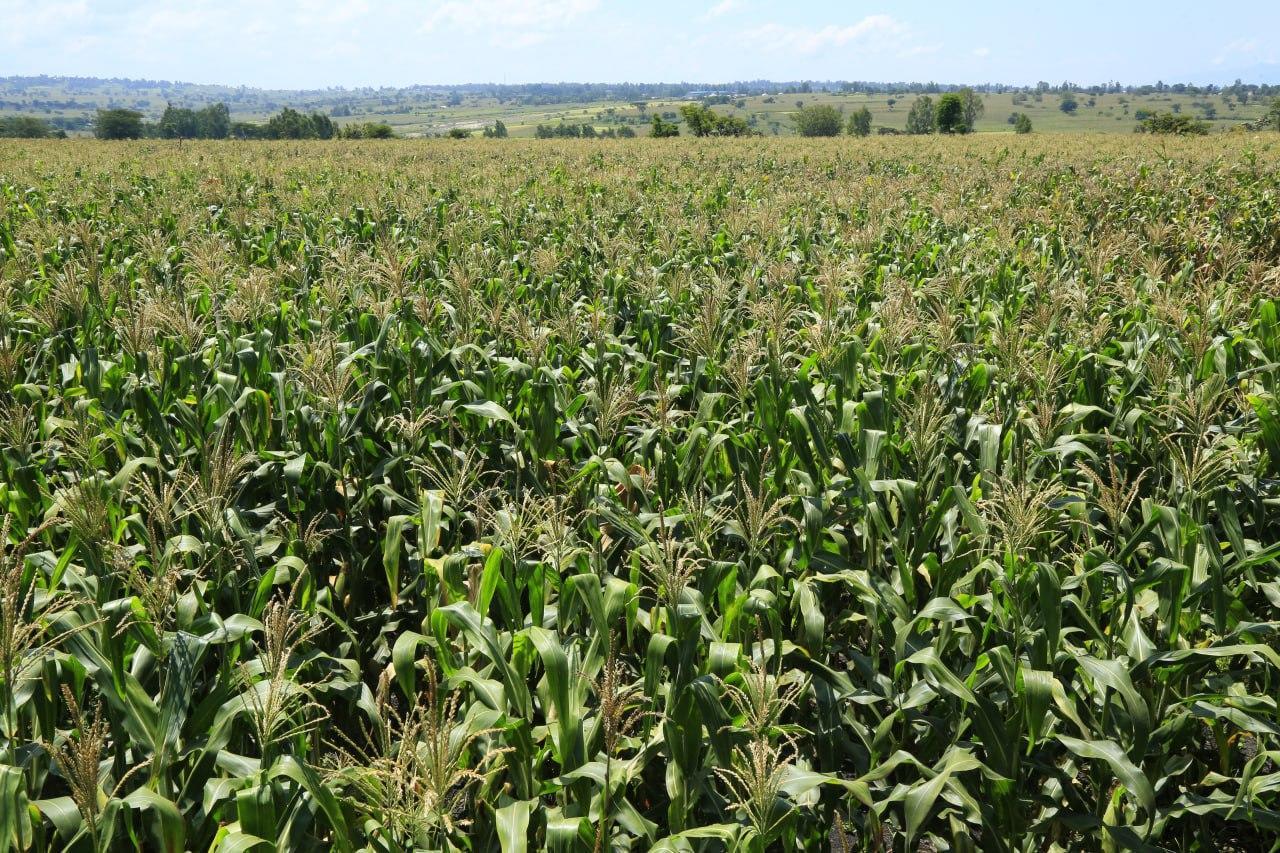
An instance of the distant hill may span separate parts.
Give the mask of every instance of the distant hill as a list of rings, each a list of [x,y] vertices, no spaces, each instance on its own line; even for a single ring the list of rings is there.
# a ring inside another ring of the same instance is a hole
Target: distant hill
[[[134,108],[155,122],[168,104],[196,108],[220,102],[228,105],[233,121],[262,122],[285,107],[331,116],[336,124],[377,121],[391,125],[402,136],[438,135],[457,130],[476,132],[501,120],[514,136],[534,136],[542,128],[589,125],[601,132],[626,128],[642,134],[655,113],[677,122],[679,103],[695,98],[743,119],[759,134],[793,133],[792,116],[802,103],[829,103],[841,110],[869,108],[876,128],[902,130],[912,99],[960,88],[954,84],[854,81],[736,81],[730,82],[473,84],[285,90],[166,81],[42,76],[0,77],[0,116],[32,115],[72,134],[89,134],[98,108]],[[1238,74],[1220,68],[1197,79],[1260,80],[1239,86],[1176,84],[1079,86],[1069,83],[1022,86],[987,84],[973,87],[983,94],[987,109],[976,129],[985,132],[1010,132],[1012,113],[1028,113],[1037,131],[1129,132],[1146,111],[1184,111],[1223,128],[1257,119],[1280,91],[1280,66],[1263,64]],[[1058,108],[1062,94],[1072,93],[1081,106],[1069,116]]]

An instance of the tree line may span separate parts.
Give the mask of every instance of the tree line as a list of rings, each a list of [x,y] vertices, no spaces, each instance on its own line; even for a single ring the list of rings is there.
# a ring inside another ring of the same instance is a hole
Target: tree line
[[[198,109],[168,105],[158,122],[147,122],[140,111],[128,109],[99,109],[93,125],[95,135],[102,139],[168,138],[173,139],[381,139],[394,137],[392,126],[379,122],[335,124],[329,116],[316,112],[306,114],[287,107],[264,123],[233,122],[225,103],[217,103]],[[920,95],[909,109],[906,131],[910,135],[971,133],[985,106],[974,88],[943,93],[936,101],[929,95]],[[830,105],[803,106],[792,116],[798,135],[811,137],[836,136],[845,132],[856,137],[872,134],[872,115],[865,105],[847,117]],[[752,123],[739,117],[714,113],[706,100],[679,108],[686,132],[696,137],[757,135]],[[1137,133],[1201,135],[1210,132],[1208,123],[1172,113],[1138,114]],[[0,138],[66,138],[65,129],[37,116],[0,116]],[[592,124],[537,125],[536,138],[628,138],[637,135],[629,126],[597,130]],[[652,116],[649,136],[658,138],[680,136],[681,127],[670,113]],[[1243,127],[1247,130],[1280,129],[1280,99],[1264,117]],[[1030,116],[1014,111],[1007,120],[1017,133],[1032,132]],[[483,137],[506,138],[509,132],[501,120],[483,129]],[[448,134],[462,139],[472,135],[471,131],[456,128]],[[896,128],[880,127],[881,134],[898,134]]]
[[[916,99],[908,113],[906,129],[908,134],[919,135],[935,133],[952,134],[964,134],[974,132],[976,121],[986,111],[982,99],[971,89],[963,89],[958,92],[947,93],[940,96],[936,103],[930,95],[922,95]],[[1025,123],[1027,132],[1031,131],[1029,117]]]
[[[286,107],[263,123],[232,121],[228,107],[223,103],[215,103],[200,109],[168,105],[158,122],[147,122],[140,111],[129,109],[98,109],[94,125],[95,136],[100,139],[117,140],[148,138],[181,139],[246,139],[289,140],[342,138],[353,139],[378,139],[394,137],[393,129],[385,123],[366,122],[339,126],[327,115],[317,112],[305,113]]]
[[[66,138],[67,134],[61,129],[55,128],[48,122],[36,116],[6,116],[0,117],[0,138]]]
[[[907,129],[908,134],[928,134],[936,132],[951,134],[971,133],[985,109],[981,96],[972,88],[966,88],[944,94],[935,102],[929,95],[921,95],[914,103],[908,116]],[[830,105],[801,106],[792,119],[798,135],[805,137],[834,137],[846,132],[851,135],[865,137],[872,133],[872,115],[868,107],[861,107],[846,118],[840,110]],[[717,114],[703,103],[683,105],[680,109],[685,128],[692,136],[743,136],[755,133],[748,122],[739,117]],[[650,136],[660,138],[680,136],[680,125],[656,114],[652,118]],[[1019,133],[1030,133],[1031,120],[1024,114],[1017,114],[1012,122]]]
[[[535,129],[535,137],[540,139],[563,138],[632,138],[636,136],[635,131],[627,126],[599,130],[593,125],[588,123],[578,124],[570,124],[562,123],[557,125],[539,124]]]

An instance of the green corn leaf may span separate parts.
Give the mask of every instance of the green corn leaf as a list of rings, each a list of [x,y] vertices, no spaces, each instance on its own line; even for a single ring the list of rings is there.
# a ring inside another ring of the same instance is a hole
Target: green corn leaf
[[[1118,780],[1138,801],[1145,810],[1149,821],[1153,820],[1155,815],[1155,793],[1149,781],[1139,768],[1133,764],[1123,750],[1111,740],[1083,740],[1059,734],[1056,738],[1072,752],[1082,758],[1103,761],[1109,765]]]
[[[498,838],[502,853],[523,853],[528,849],[530,816],[533,804],[528,801],[515,801],[495,811],[495,822]]]

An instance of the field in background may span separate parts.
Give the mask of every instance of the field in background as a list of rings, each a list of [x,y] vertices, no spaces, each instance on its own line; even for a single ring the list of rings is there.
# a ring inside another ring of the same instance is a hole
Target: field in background
[[[1014,112],[1027,113],[1037,132],[1132,133],[1137,123],[1136,112],[1168,112],[1178,108],[1186,115],[1201,118],[1209,106],[1216,117],[1208,122],[1215,131],[1258,119],[1265,114],[1270,104],[1230,105],[1220,96],[1158,95],[1145,96],[1114,94],[1100,96],[1076,95],[1078,109],[1072,116],[1059,110],[1060,97],[1054,92],[1037,99],[1034,95],[1022,95],[1018,104],[1011,93],[984,95],[985,112],[975,128],[980,132],[1013,133],[1008,117]],[[444,115],[437,110],[423,116],[386,118],[405,133],[434,132],[446,126],[480,127],[500,117],[515,136],[533,136],[537,124],[589,123],[601,130],[627,122],[643,134],[648,117],[656,112],[677,119],[679,107],[689,100],[648,101],[643,113],[630,104],[600,103],[548,108],[504,110],[495,103],[464,106],[471,113]],[[792,115],[803,105],[830,104],[848,114],[865,106],[873,113],[873,128],[889,127],[903,132],[914,95],[810,93],[743,97],[743,106],[717,105],[712,108],[718,113],[738,116],[752,123],[752,128],[766,135],[793,135]]]
[[[440,135],[454,128],[478,131],[500,119],[514,136],[533,137],[537,124],[588,123],[600,130],[628,125],[643,135],[652,113],[678,115],[678,108],[687,100],[646,99],[644,111],[627,101],[601,101],[530,106],[473,96],[450,97],[445,91],[388,90],[293,92],[191,85],[147,86],[102,83],[79,89],[58,85],[16,87],[0,79],[0,115],[26,114],[69,123],[85,123],[98,107],[126,107],[142,110],[150,120],[158,119],[167,102],[194,107],[225,100],[237,121],[263,121],[285,106],[334,114],[336,123],[384,121],[406,136]],[[1130,94],[1074,95],[1079,105],[1075,116],[1062,113],[1057,91],[1040,95],[993,94],[984,96],[986,111],[976,128],[981,132],[1013,132],[1007,117],[1015,111],[1028,113],[1037,132],[1131,133],[1137,122],[1136,113],[1181,110],[1184,115],[1208,119],[1216,131],[1259,118],[1269,108],[1269,99],[1241,105],[1230,95]],[[743,106],[719,105],[714,109],[747,119],[757,131],[767,135],[794,133],[791,118],[799,101],[808,104],[831,103],[847,113],[866,105],[872,112],[874,126],[903,130],[914,94],[780,94],[745,97]]]
[[[1280,137],[1272,133],[1189,139],[1083,135],[792,141],[742,140],[267,142],[0,143],[0,849],[603,851],[1269,850],[1280,834]]]

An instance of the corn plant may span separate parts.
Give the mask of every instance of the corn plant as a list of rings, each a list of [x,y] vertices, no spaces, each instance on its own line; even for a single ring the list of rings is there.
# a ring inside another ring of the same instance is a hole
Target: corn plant
[[[1269,850],[1280,840],[1280,148],[1241,134],[1161,143],[1071,137],[685,143],[449,145],[413,140],[373,145],[0,142],[0,850],[993,850]]]

